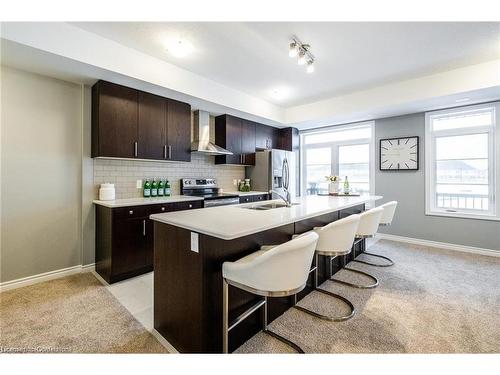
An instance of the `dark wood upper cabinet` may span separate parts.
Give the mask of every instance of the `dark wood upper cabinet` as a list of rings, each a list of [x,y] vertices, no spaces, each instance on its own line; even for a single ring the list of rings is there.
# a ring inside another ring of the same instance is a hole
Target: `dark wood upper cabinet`
[[[255,123],[228,115],[222,115],[215,118],[215,143],[220,146],[232,152],[234,155],[221,155],[215,157],[215,164],[255,165]]]
[[[168,99],[167,112],[167,140],[166,157],[169,160],[184,161],[191,161],[191,107],[189,104],[170,99]]]
[[[286,128],[279,129],[279,138],[277,148],[288,151],[296,151],[300,148],[300,143],[299,132],[297,128],[290,127]]]
[[[189,104],[177,101],[104,81],[99,81],[92,87],[92,157],[110,157],[181,161],[191,161],[191,108]]]
[[[133,158],[137,157],[138,127],[138,91],[133,89],[103,81],[99,81],[92,88],[92,157],[101,156],[114,157]]]
[[[256,143],[255,147],[262,150],[269,149],[278,148],[279,129],[271,126],[261,124],[257,124],[256,129]]]
[[[166,153],[165,148],[166,142],[167,108],[167,102],[164,98],[149,93],[139,92],[138,97],[138,158],[145,159],[153,159],[160,160],[166,158]]]

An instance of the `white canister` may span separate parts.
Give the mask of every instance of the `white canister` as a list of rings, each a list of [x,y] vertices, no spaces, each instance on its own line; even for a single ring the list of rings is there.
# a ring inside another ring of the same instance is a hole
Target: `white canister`
[[[100,185],[99,194],[99,199],[102,200],[114,200],[115,198],[115,188],[114,184],[108,183],[104,183]]]

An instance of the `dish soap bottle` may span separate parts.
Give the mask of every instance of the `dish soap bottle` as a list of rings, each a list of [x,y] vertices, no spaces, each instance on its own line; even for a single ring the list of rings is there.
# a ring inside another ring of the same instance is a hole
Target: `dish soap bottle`
[[[158,196],[164,196],[164,182],[161,178],[158,183]]]
[[[346,175],[344,183],[344,194],[349,194],[349,185],[348,178]]]
[[[170,185],[168,180],[167,179],[165,184],[164,191],[164,196],[170,196],[171,194],[171,190]]]
[[[157,197],[158,195],[158,184],[156,180],[157,179],[154,179],[151,186],[151,196],[153,197]]]
[[[151,195],[151,185],[149,181],[150,180],[146,180],[144,184],[143,192],[143,196],[146,197],[150,197]]]

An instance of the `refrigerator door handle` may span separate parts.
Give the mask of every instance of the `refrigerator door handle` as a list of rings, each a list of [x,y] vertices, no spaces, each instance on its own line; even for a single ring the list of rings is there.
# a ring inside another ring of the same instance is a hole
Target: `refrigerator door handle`
[[[283,161],[283,188],[288,191],[290,181],[289,180],[289,169],[288,160],[285,158]]]

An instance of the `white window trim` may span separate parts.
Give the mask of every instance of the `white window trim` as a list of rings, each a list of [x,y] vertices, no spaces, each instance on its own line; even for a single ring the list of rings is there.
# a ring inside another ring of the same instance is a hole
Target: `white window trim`
[[[369,152],[370,156],[369,171],[369,195],[375,195],[375,166],[376,162],[375,157],[375,121],[367,121],[365,122],[355,123],[344,125],[331,126],[319,129],[314,129],[302,131],[300,133],[300,143],[301,147],[300,152],[300,183],[301,195],[305,195],[307,188],[305,178],[305,166],[306,158],[304,150],[308,148],[323,147],[330,147],[334,144],[347,145],[365,144],[368,143],[370,148]],[[304,136],[324,132],[348,130],[355,128],[359,128],[362,127],[370,127],[371,131],[371,138],[363,138],[338,142],[330,142],[320,143],[308,146],[305,145]]]
[[[425,214],[429,216],[437,216],[459,218],[500,221],[500,120],[500,102],[490,103],[443,110],[438,111],[426,112],[425,119]],[[489,175],[490,195],[489,202],[492,206],[492,210],[486,213],[464,212],[449,212],[444,209],[435,208],[434,203],[435,195],[433,192],[435,188],[434,151],[433,143],[435,139],[435,135],[431,130],[431,118],[435,116],[480,110],[493,109],[493,130],[489,127],[478,127],[439,131],[439,136],[454,135],[461,135],[481,133],[481,129],[491,134],[490,140],[488,157],[491,161],[489,171]]]

